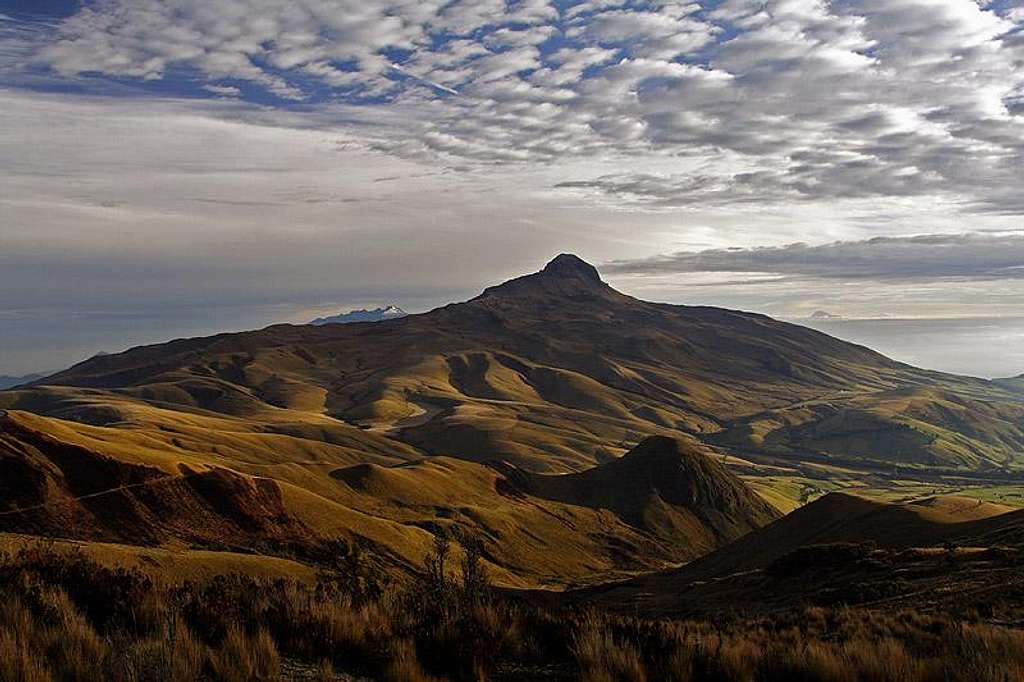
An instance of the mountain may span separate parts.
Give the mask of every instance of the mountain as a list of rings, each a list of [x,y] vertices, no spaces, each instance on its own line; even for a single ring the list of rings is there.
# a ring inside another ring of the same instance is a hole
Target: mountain
[[[1005,389],[1016,392],[1024,393],[1024,375],[1011,378],[993,380],[993,383]]]
[[[29,383],[36,380],[44,377],[45,375],[41,373],[36,373],[20,376],[0,375],[0,390],[2,390]]]
[[[595,268],[571,255],[561,255],[539,272],[490,288],[472,301],[370,325],[276,326],[258,331],[176,341],[89,360],[47,379],[50,386],[90,390],[70,404],[53,388],[38,388],[32,401],[40,409],[92,419],[87,414],[132,400],[207,411],[241,419],[269,413],[303,421],[308,414],[385,433],[425,453],[442,453],[479,461],[501,458],[538,471],[574,472],[621,453],[647,435],[693,435],[718,448],[772,467],[805,462],[890,475],[894,463],[916,469],[996,472],[1021,466],[1024,449],[1024,407],[1020,395],[985,381],[920,370],[818,332],[756,314],[712,308],[649,303],[621,294],[603,282]]]
[[[774,519],[777,513],[841,485],[914,486],[943,490],[1018,482],[1024,453],[1024,398],[992,382],[921,370],[815,331],[748,312],[644,302],[610,288],[594,267],[571,255],[560,255],[540,271],[487,289],[474,299],[421,314],[368,324],[278,325],[257,331],[178,340],[93,358],[19,390],[0,392],[0,406],[21,429],[7,444],[0,474],[21,477],[0,528],[115,542],[189,543],[203,547],[239,545],[251,552],[314,556],[338,536],[364,545],[398,571],[419,565],[436,529],[449,526],[486,537],[487,557],[504,584],[567,586],[688,561]],[[132,499],[87,514],[80,508],[123,493]],[[75,510],[47,522],[52,506]]]
[[[376,322],[408,316],[405,311],[394,305],[389,306],[370,310],[364,309],[353,310],[349,312],[325,317],[320,317],[313,320],[308,324],[314,325],[343,324],[362,322]]]

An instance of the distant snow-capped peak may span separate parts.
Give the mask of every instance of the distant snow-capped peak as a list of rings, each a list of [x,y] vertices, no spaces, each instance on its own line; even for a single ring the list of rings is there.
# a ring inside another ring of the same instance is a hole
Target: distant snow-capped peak
[[[354,310],[336,315],[317,318],[311,321],[310,324],[319,326],[329,324],[344,324],[362,322],[376,322],[403,317],[409,314],[396,305],[389,305],[371,310],[364,309]]]

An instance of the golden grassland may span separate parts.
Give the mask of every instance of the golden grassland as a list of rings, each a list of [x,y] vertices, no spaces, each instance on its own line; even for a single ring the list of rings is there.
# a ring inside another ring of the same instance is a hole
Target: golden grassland
[[[838,474],[832,481],[796,475],[783,475],[773,473],[764,475],[743,474],[742,478],[750,487],[781,512],[788,513],[831,492],[846,491],[871,499],[894,503],[905,503],[929,497],[959,496],[996,504],[1008,508],[1024,508],[1024,485],[983,483],[972,483],[961,480],[938,480],[925,482],[912,480],[886,480],[882,486],[876,479]]]
[[[12,557],[43,542],[48,551],[57,556],[81,556],[101,567],[113,570],[122,569],[139,572],[156,581],[166,581],[206,583],[221,575],[240,574],[259,579],[272,579],[286,578],[304,583],[314,583],[318,575],[316,568],[302,562],[265,555],[196,549],[183,546],[143,547],[122,544],[52,539],[42,540],[37,536],[7,533],[0,533],[0,552]]]
[[[23,682],[59,680],[147,680],[171,682],[366,678],[396,682],[512,680],[581,680],[585,682],[808,681],[1004,682],[1024,679],[1024,632],[987,623],[976,615],[840,608],[803,608],[762,618],[722,617],[713,620],[655,621],[578,609],[540,608],[493,593],[471,540],[457,561],[444,541],[435,544],[422,577],[409,588],[381,584],[352,557],[342,557],[335,571],[321,574],[315,584],[279,579],[221,576],[205,584],[155,582],[137,571],[110,570],[79,554],[58,554],[42,544],[0,558],[0,679]]]
[[[116,544],[194,548],[260,554],[316,564],[323,549],[339,541],[362,546],[381,559],[381,570],[404,573],[420,568],[434,536],[439,531],[468,531],[486,538],[486,561],[496,583],[506,586],[560,588],[590,584],[675,565],[690,560],[776,518],[779,513],[752,494],[735,476],[689,441],[669,441],[579,474],[557,476],[528,473],[508,464],[491,466],[440,456],[386,466],[372,462],[353,464],[295,464],[302,477],[286,466],[272,477],[228,458],[170,463],[174,452],[163,452],[157,465],[138,449],[131,459],[117,447],[132,447],[116,439],[117,428],[78,425],[12,410],[0,420],[0,462],[10,473],[0,484],[0,528],[15,532]],[[702,509],[701,499],[721,499],[718,509]]]

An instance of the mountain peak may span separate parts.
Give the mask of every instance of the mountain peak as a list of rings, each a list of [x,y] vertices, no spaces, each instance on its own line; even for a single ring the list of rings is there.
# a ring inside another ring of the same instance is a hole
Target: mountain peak
[[[544,274],[558,276],[570,276],[579,277],[596,282],[602,282],[601,278],[596,268],[574,254],[564,253],[557,256],[547,264],[541,272]]]
[[[695,442],[663,436],[652,436],[645,439],[620,458],[606,465],[616,485],[630,487],[636,490],[655,490],[664,502],[690,507],[698,516],[708,513],[722,514],[735,519],[760,519],[754,526],[773,520],[778,513],[721,463]]]
[[[528,300],[535,300],[538,295],[547,298],[555,298],[579,300],[589,300],[604,299],[616,293],[601,278],[596,268],[575,255],[565,253],[552,259],[540,272],[519,277],[486,289],[481,298],[492,301],[495,296],[506,302],[511,299]]]
[[[666,436],[648,436],[642,440],[624,456],[635,459],[648,459],[658,457],[664,457],[677,458],[694,454],[694,447],[679,439]]]

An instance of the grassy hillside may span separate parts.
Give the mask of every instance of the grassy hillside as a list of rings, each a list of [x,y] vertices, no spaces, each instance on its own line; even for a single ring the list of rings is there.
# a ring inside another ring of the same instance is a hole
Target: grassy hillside
[[[720,549],[683,567],[581,592],[581,600],[608,608],[633,611],[639,609],[652,615],[683,614],[726,608],[756,611],[798,604],[892,602],[917,605],[932,599],[1000,602],[1007,596],[999,590],[1022,590],[1020,567],[1024,557],[1024,510],[957,496],[930,498],[902,504],[880,502],[845,493],[831,493]]]
[[[435,534],[481,538],[485,560],[500,585],[569,587],[691,560],[777,517],[777,513],[744,487],[738,478],[691,446],[662,441],[656,462],[644,450],[592,470],[580,485],[570,478],[537,476],[505,464],[493,467],[441,456],[394,465],[369,461],[355,464],[325,456],[315,461],[289,460],[279,451],[280,464],[192,454],[180,458],[141,437],[130,457],[119,428],[87,426],[11,411],[0,422],[0,530],[40,536],[157,547],[179,547],[259,554],[324,566],[355,546],[371,555],[382,570],[398,575],[418,571]],[[590,478],[621,477],[625,465],[636,473],[626,496],[614,505],[571,492]],[[701,496],[679,495],[697,477],[701,482]]]

